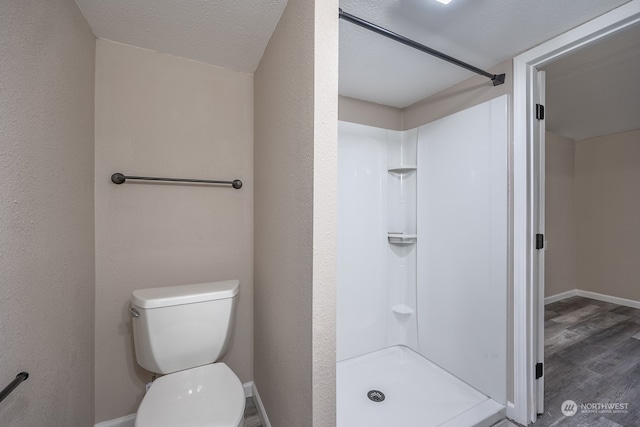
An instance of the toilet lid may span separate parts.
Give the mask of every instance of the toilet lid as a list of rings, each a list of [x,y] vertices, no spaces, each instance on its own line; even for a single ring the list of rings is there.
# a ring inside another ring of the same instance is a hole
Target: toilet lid
[[[223,363],[216,363],[170,374],[157,379],[153,384],[143,399],[136,416],[135,427],[237,427],[242,419],[245,405],[245,400],[243,387],[240,381],[227,365]]]

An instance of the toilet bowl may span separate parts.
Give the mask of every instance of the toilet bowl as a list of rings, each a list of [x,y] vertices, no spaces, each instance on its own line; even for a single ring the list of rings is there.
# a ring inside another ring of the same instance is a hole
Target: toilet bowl
[[[242,427],[245,402],[243,386],[238,378],[225,363],[215,363],[163,376],[155,381],[144,398],[136,416],[135,427],[174,427],[178,426],[201,427]]]
[[[133,292],[130,311],[132,316],[134,341],[137,363],[149,371],[165,375],[155,380],[144,397],[136,415],[135,427],[242,427],[245,399],[243,386],[239,379],[227,365],[221,362],[215,363],[226,351],[230,339],[239,285],[237,279],[228,281],[137,290]]]

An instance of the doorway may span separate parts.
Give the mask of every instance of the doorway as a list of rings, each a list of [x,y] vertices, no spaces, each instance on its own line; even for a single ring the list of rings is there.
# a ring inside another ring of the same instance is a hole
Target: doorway
[[[555,60],[625,29],[640,21],[640,2],[633,1],[558,37],[553,39],[519,56],[514,59],[514,298],[514,333],[515,337],[514,360],[515,369],[514,406],[508,410],[508,416],[523,424],[535,422],[542,405],[541,399],[545,376],[536,379],[536,374],[543,374],[539,364],[544,361],[543,329],[544,315],[544,249],[536,246],[536,234],[544,234],[544,176],[544,134],[536,117],[536,105],[544,95],[538,71]]]
[[[544,195],[544,282],[544,359],[546,375],[543,413],[537,417],[537,425],[550,425],[566,417],[568,425],[606,423],[635,426],[640,416],[640,407],[628,403],[638,401],[634,384],[640,383],[640,291],[637,286],[640,268],[636,261],[640,256],[633,243],[640,239],[640,207],[630,195],[636,193],[640,180],[640,88],[635,82],[640,71],[640,24],[636,24],[542,66],[545,76]],[[577,409],[574,415],[562,405],[568,401]]]

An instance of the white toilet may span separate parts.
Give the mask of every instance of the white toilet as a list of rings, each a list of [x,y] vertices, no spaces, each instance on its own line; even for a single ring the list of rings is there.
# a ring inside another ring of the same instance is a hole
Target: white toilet
[[[242,427],[245,398],[242,383],[225,363],[215,363],[226,351],[233,327],[233,320],[239,284],[238,279],[218,282],[137,290],[133,292],[130,311],[133,317],[133,331],[137,363],[149,371],[165,375],[157,379],[146,394],[136,414],[135,427]]]

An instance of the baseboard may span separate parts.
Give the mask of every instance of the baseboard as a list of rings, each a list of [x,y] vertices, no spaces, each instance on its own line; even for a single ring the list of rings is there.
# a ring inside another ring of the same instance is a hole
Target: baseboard
[[[637,309],[640,309],[640,301],[632,300],[608,295],[576,289],[568,291],[544,298],[545,305],[565,299],[575,296],[578,296],[615,304],[629,307]]]
[[[136,414],[132,414],[127,416],[98,423],[93,427],[134,427],[135,419]]]
[[[244,382],[243,386],[245,398],[247,398],[253,396],[253,391],[254,385],[253,381],[250,381],[245,383]]]
[[[577,290],[577,295],[583,297],[625,306],[633,308],[640,309],[640,301],[638,301],[617,297],[602,294],[588,291]]]
[[[544,304],[546,305],[562,300],[573,297],[579,295],[577,294],[578,290],[574,289],[544,298]]]
[[[253,397],[258,413],[260,419],[262,423],[263,427],[271,427],[269,420],[262,401],[259,394],[255,384],[253,384]]]

